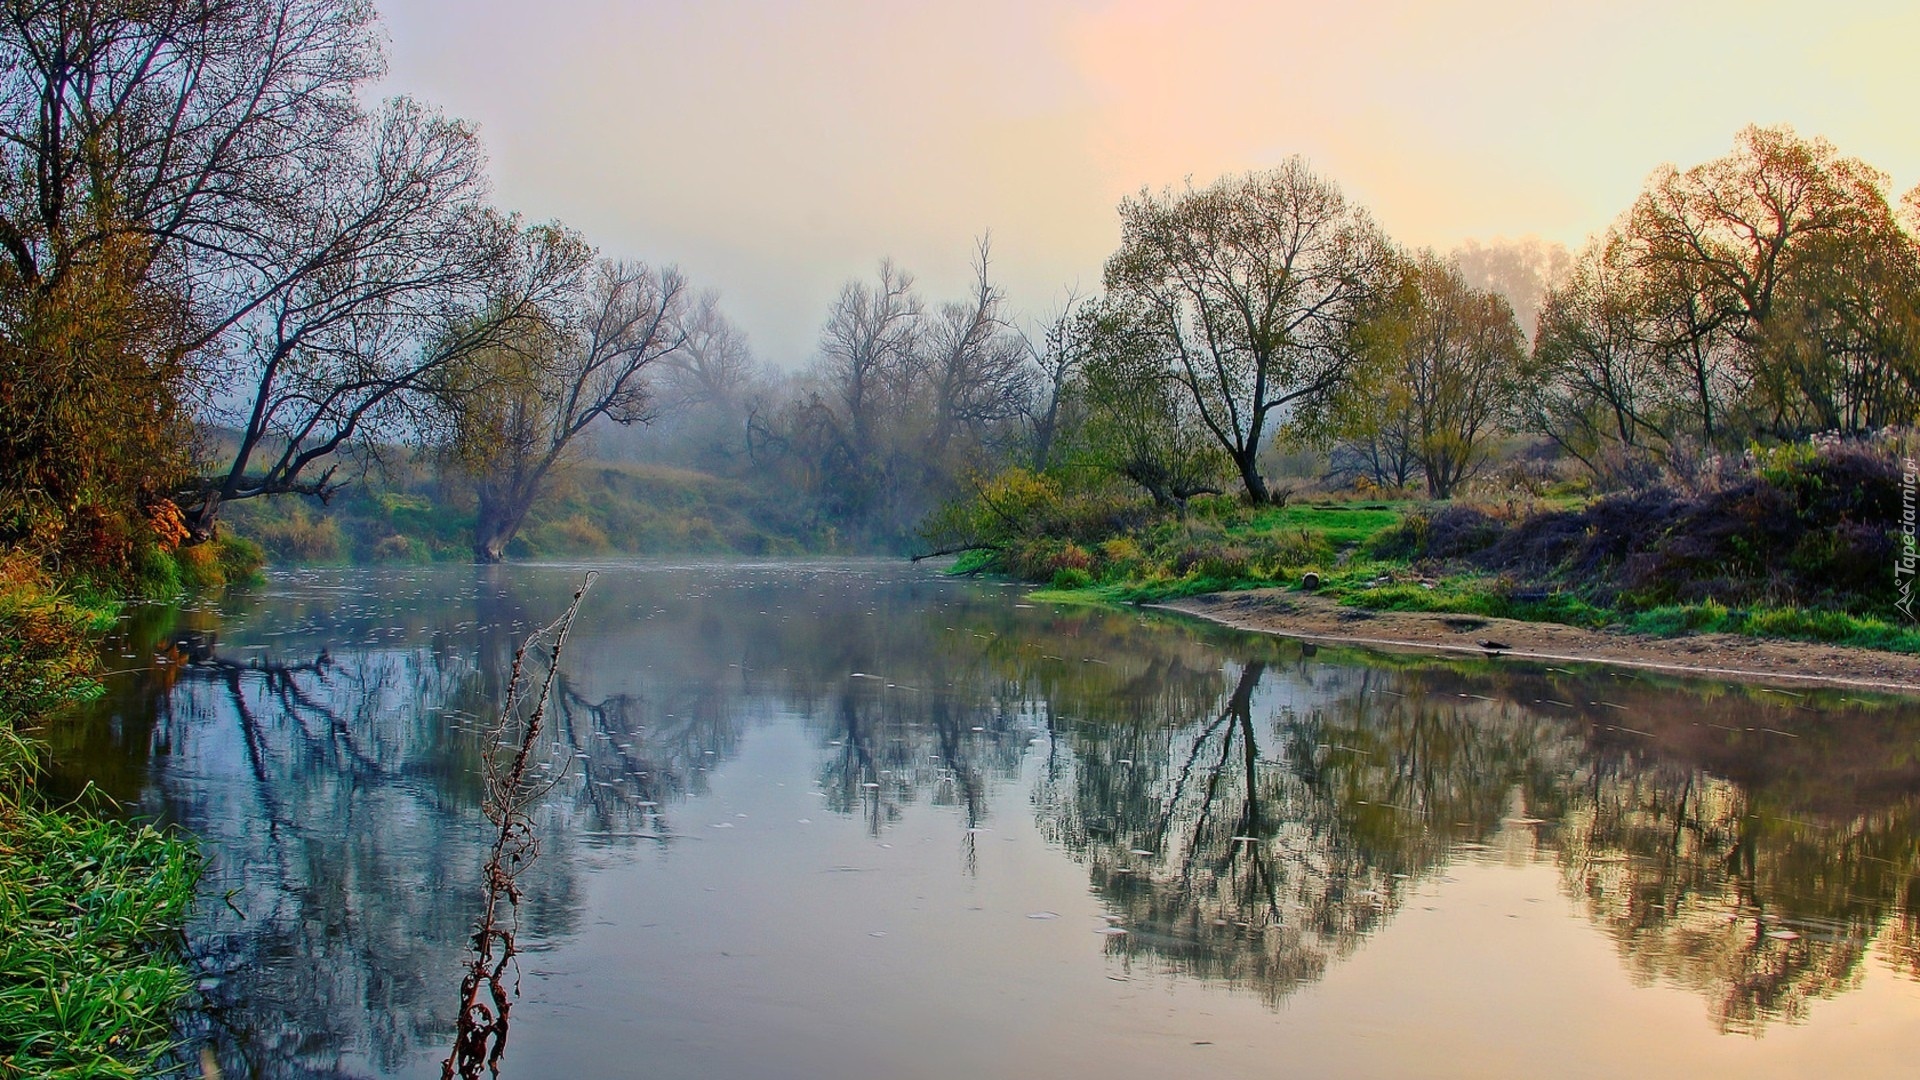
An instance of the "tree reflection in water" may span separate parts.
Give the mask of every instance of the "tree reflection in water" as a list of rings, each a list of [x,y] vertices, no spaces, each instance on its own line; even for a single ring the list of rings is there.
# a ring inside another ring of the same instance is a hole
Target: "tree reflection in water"
[[[1244,663],[1211,714],[1168,713],[1163,723],[1135,719],[1076,728],[1071,780],[1043,788],[1038,811],[1049,834],[1078,855],[1125,929],[1108,946],[1122,960],[1247,988],[1272,1005],[1319,976],[1395,913],[1410,889],[1463,853],[1548,848],[1566,888],[1613,937],[1630,973],[1700,993],[1719,1031],[1759,1033],[1768,1021],[1802,1019],[1810,1002],[1855,986],[1872,941],[1896,968],[1913,969],[1916,878],[1920,874],[1915,765],[1901,747],[1916,731],[1912,707],[1824,693],[1816,704],[1783,704],[1762,690],[1707,688],[1476,664],[1350,665],[1323,653],[1321,665]],[[1249,642],[1247,652],[1277,657],[1286,646]]]
[[[950,807],[959,871],[981,870],[980,833],[1022,796],[1045,836],[1079,862],[1120,930],[1107,939],[1115,963],[1224,983],[1276,1004],[1338,963],[1457,858],[1545,859],[1636,978],[1689,988],[1721,1030],[1756,1032],[1858,982],[1870,956],[1918,978],[1920,713],[1911,703],[1818,690],[1804,696],[1478,660],[1440,661],[1318,649],[1123,612],[1018,607],[1003,593],[884,567],[827,565],[610,572],[569,650],[542,759],[556,783],[536,822],[547,850],[526,878],[524,942],[557,942],[577,932],[595,861],[676,848],[678,803],[699,795],[759,726],[799,725],[824,805],[878,837],[915,803]],[[507,567],[295,576],[223,616],[136,617],[135,634],[167,661],[113,685],[91,720],[59,732],[60,755],[107,778],[112,792],[201,834],[214,857],[190,935],[211,1007],[196,1021],[220,1048],[228,1075],[332,1075],[394,1071],[445,1044],[481,850],[481,721],[493,713],[513,643],[576,579],[570,570]]]

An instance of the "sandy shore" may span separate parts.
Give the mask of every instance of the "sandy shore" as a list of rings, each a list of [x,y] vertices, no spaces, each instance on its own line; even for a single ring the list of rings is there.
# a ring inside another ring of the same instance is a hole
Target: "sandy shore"
[[[1202,595],[1157,605],[1238,628],[1318,641],[1339,642],[1384,648],[1483,653],[1482,640],[1509,646],[1504,655],[1561,662],[1595,662],[1759,682],[1832,684],[1920,692],[1920,656],[1821,644],[1754,639],[1736,635],[1706,634],[1669,638],[1591,630],[1555,624],[1437,613],[1377,612],[1341,606],[1330,599],[1286,590],[1272,589]]]

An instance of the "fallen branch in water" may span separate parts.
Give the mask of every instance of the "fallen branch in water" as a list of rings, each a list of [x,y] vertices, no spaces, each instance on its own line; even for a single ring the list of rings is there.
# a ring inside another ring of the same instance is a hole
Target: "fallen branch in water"
[[[527,773],[532,752],[541,732],[564,645],[583,598],[598,574],[589,571],[565,612],[549,625],[532,633],[514,654],[509,682],[492,735],[497,748],[513,747],[512,757],[504,763],[497,754],[486,755],[484,811],[497,830],[483,873],[485,901],[469,947],[473,951],[460,987],[460,1007],[453,1050],[443,1062],[442,1080],[478,1080],[484,1068],[497,1078],[507,1036],[510,1010],[519,986],[507,986],[507,971],[516,954],[517,904],[521,900],[516,878],[538,855],[539,848],[528,810],[555,782],[529,783]],[[536,694],[528,694],[535,677],[527,663],[530,656],[547,660]]]
[[[911,555],[910,562],[917,563],[926,559],[934,558],[977,551],[992,551],[996,552],[1004,550],[1004,545],[981,543],[963,545]]]

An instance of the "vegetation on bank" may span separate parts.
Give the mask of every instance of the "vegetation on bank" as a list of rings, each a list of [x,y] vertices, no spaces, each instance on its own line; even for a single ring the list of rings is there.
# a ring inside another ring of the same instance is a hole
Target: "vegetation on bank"
[[[7,929],[0,941],[0,1077],[129,1077],[143,1075],[168,1042],[173,1011],[193,985],[174,945],[193,896],[200,861],[192,843],[164,831],[103,816],[85,799],[76,805],[48,806],[36,790],[33,727],[55,710],[98,691],[90,677],[96,637],[114,620],[111,602],[60,592],[31,560],[13,554],[0,559],[0,925]],[[208,573],[210,568],[189,561],[188,574]]]
[[[522,559],[619,554],[785,555],[837,550],[842,538],[825,520],[750,483],[667,466],[587,462],[557,474],[551,491],[536,504],[504,551],[509,558]],[[260,500],[231,507],[227,519],[235,532],[258,545],[274,564],[413,563],[472,560],[476,504],[472,495],[425,466],[406,465],[389,468],[383,476],[345,486],[324,505],[308,500]]]
[[[1501,503],[1370,501],[1350,495],[1256,507],[1225,497],[1194,498],[1184,515],[1162,512],[1119,489],[1070,491],[1056,479],[1015,470],[980,484],[973,499],[950,507],[930,525],[928,540],[964,550],[955,572],[995,572],[1046,585],[1054,596],[1126,603],[1256,587],[1312,588],[1346,605],[1377,610],[1432,611],[1551,622],[1669,636],[1717,631],[1920,653],[1920,628],[1901,612],[1895,572],[1902,540],[1904,442],[1884,437],[1873,441],[1816,439],[1718,461],[1694,477],[1596,497],[1514,500]]]

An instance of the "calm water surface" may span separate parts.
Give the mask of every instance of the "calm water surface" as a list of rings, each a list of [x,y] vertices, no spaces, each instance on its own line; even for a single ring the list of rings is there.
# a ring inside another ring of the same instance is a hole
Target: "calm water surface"
[[[1920,702],[1851,692],[1765,689],[1501,661],[1443,661],[1311,647],[1146,614],[1032,604],[1022,591],[880,562],[646,564],[605,567],[565,655],[545,761],[558,782],[536,811],[543,852],[523,880],[520,986],[503,1076],[795,1077],[1536,1076],[1911,1076],[1920,1021]],[[581,566],[294,571],[212,610],[137,610],[110,660],[125,671],[91,715],[56,731],[57,755],[122,800],[202,836],[211,862],[189,935],[205,1000],[189,1031],[216,1046],[229,1077],[438,1076],[489,835],[480,808],[484,731],[519,636],[560,612]]]

